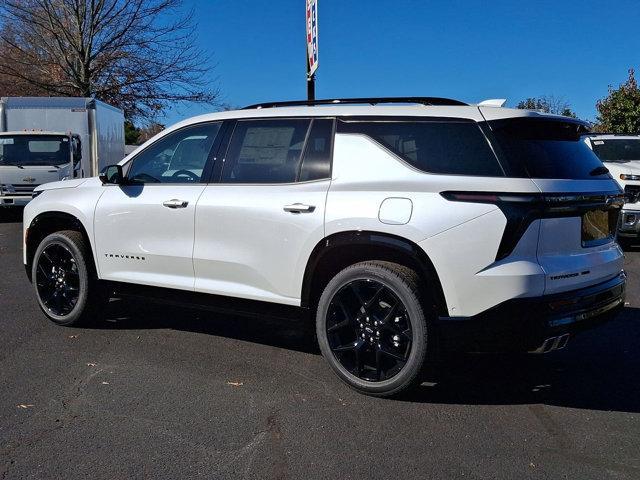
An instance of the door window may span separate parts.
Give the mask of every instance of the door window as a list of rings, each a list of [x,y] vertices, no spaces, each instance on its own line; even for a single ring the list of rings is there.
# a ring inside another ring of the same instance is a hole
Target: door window
[[[331,160],[333,137],[333,120],[329,119],[314,119],[312,125],[307,141],[305,152],[300,173],[299,182],[326,179],[330,177],[331,167]]]
[[[226,157],[222,177],[222,181],[226,183],[289,183],[297,181],[301,158],[310,121],[306,119],[269,119],[267,120],[258,120],[238,121],[233,134]]]
[[[199,183],[205,181],[203,174],[213,144],[221,125],[221,122],[196,125],[178,130],[163,137],[148,147],[134,158],[127,174],[128,180],[135,183]]]

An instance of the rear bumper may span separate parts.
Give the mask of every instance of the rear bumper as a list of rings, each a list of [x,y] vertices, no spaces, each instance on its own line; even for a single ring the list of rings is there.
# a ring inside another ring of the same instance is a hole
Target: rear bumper
[[[441,317],[437,322],[437,332],[441,351],[470,352],[528,352],[540,349],[546,339],[575,333],[614,318],[624,306],[626,274],[622,271],[618,276],[608,281],[582,289],[562,293],[531,298],[512,299],[473,317]]]
[[[618,228],[618,236],[627,238],[631,237],[634,238],[640,236],[640,210],[621,209],[620,218]]]

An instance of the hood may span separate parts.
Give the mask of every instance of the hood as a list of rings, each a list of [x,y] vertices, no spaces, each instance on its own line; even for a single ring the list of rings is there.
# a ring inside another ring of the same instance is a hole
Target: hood
[[[40,191],[53,190],[67,188],[74,188],[79,186],[86,182],[89,179],[83,178],[78,179],[73,179],[61,181],[57,181],[41,185],[35,188],[34,191]]]
[[[611,175],[617,182],[623,186],[629,183],[636,184],[640,183],[640,181],[625,181],[620,179],[620,174],[631,174],[640,175],[640,160],[632,161],[625,163],[609,162],[605,162],[605,166],[609,169]]]
[[[65,165],[59,168],[48,166],[28,166],[21,168],[11,165],[0,165],[0,183],[4,184],[23,185],[39,185],[45,183],[58,181],[69,175],[69,165]]]

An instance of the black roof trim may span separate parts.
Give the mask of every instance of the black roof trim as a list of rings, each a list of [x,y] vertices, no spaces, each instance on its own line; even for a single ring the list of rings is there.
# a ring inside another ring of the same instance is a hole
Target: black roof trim
[[[366,97],[362,98],[348,98],[330,99],[271,102],[256,104],[245,107],[242,109],[254,109],[284,107],[301,106],[361,104],[377,105],[383,103],[409,103],[420,104],[430,106],[467,106],[468,104],[457,100],[438,97]]]

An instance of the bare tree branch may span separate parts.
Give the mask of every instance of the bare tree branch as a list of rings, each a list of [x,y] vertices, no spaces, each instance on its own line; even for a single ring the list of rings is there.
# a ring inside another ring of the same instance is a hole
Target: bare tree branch
[[[219,91],[210,87],[211,58],[201,49],[196,46],[194,11],[184,11],[182,0],[4,0],[0,6],[0,88],[11,80],[20,84],[22,91],[28,86],[37,94],[92,96],[124,108],[127,118],[151,120],[163,111],[181,102],[215,103]]]

